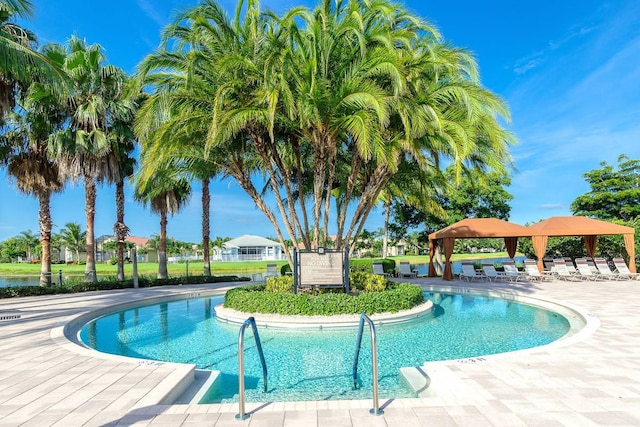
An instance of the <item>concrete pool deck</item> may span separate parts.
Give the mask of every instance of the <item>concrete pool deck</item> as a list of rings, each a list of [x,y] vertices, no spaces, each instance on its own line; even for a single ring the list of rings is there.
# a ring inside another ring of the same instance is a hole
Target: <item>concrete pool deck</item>
[[[600,322],[600,326],[567,345],[552,345],[517,353],[427,364],[426,371],[433,373],[434,396],[409,399],[380,399],[383,416],[370,416],[371,400],[268,403],[246,404],[251,417],[243,422],[235,420],[238,404],[162,404],[191,372],[188,366],[126,359],[114,356],[101,355],[68,342],[60,334],[61,326],[83,313],[109,306],[151,297],[160,297],[222,287],[213,285],[176,286],[0,300],[0,426],[129,426],[296,426],[368,426],[561,426],[640,425],[640,281],[596,282],[472,283],[419,278],[404,280],[423,285],[452,286],[496,291],[559,302],[578,308]]]

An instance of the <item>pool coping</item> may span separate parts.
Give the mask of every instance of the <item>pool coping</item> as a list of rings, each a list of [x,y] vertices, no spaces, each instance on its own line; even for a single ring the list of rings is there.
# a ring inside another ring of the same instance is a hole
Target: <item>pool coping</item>
[[[222,303],[215,307],[217,319],[229,323],[240,325],[246,321],[248,317],[254,317],[257,326],[273,328],[294,329],[312,329],[353,327],[358,325],[360,320],[361,315],[311,316],[294,315],[290,316],[259,313],[246,313],[224,307]],[[395,313],[377,313],[368,315],[375,325],[401,323],[406,322],[429,315],[433,312],[434,306],[432,302],[427,300],[417,306],[407,310],[402,310]]]

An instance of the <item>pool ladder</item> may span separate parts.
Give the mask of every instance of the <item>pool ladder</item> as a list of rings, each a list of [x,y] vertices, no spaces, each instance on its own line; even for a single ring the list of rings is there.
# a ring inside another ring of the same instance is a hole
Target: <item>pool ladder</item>
[[[268,387],[267,378],[267,369],[265,360],[256,324],[254,317],[249,317],[242,325],[240,328],[238,340],[238,364],[239,402],[239,413],[234,417],[238,420],[246,420],[250,415],[245,412],[245,398],[244,363],[244,335],[245,329],[249,326],[251,326],[262,368],[263,374],[264,392],[267,392]]]
[[[357,375],[359,356],[361,345],[365,319],[369,325],[371,336],[372,358],[372,377],[373,399],[373,407],[369,412],[370,414],[378,416],[383,414],[383,410],[379,408],[378,383],[377,349],[377,344],[375,327],[372,320],[363,312],[360,317],[353,367],[353,379],[354,389],[357,389]]]

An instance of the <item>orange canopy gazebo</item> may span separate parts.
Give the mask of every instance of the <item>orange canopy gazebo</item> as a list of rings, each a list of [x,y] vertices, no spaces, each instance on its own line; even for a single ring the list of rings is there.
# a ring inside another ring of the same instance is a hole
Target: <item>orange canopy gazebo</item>
[[[455,239],[462,238],[504,238],[506,250],[512,259],[515,255],[518,237],[531,236],[531,231],[526,227],[495,218],[467,218],[435,232],[429,235],[430,259],[428,277],[435,277],[436,273],[433,261],[435,253],[435,240],[443,239],[443,243],[445,258],[445,266],[443,274],[443,280],[449,280],[453,279],[453,275],[452,266],[450,260],[453,251]]]
[[[624,226],[583,216],[567,216],[565,217],[554,217],[541,221],[526,228],[529,230],[528,235],[532,237],[532,242],[538,261],[538,267],[542,272],[543,268],[543,261],[549,236],[560,237],[560,236],[569,237],[583,236],[588,256],[594,257],[598,235],[623,235],[626,250],[630,258],[629,265],[629,270],[636,273],[634,240],[635,228]]]

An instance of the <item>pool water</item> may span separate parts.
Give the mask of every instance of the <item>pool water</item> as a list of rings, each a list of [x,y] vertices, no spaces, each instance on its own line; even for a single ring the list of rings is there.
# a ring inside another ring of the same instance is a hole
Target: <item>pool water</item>
[[[500,299],[466,295],[427,293],[426,297],[436,303],[435,315],[400,324],[376,326],[378,350],[379,392],[381,398],[415,397],[414,393],[405,386],[398,372],[401,367],[419,366],[428,361],[468,358],[540,346],[561,338],[570,328],[569,322],[561,315],[525,304]],[[238,325],[217,321],[213,307],[223,302],[222,296],[176,301],[127,310],[97,319],[83,328],[81,338],[88,346],[103,352],[147,359],[196,364],[198,368],[221,371],[220,376],[200,403],[237,402],[238,376],[237,357]],[[268,369],[268,393],[264,393],[261,367],[250,327],[245,334],[246,401],[282,401],[338,399],[371,399],[371,350],[369,332],[365,327],[358,372],[359,389],[353,391],[352,368],[355,349],[357,327],[349,328],[302,330],[258,327]]]

